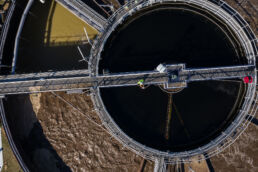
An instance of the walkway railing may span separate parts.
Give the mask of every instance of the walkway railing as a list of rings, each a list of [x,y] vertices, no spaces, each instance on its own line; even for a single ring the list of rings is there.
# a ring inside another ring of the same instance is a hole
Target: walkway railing
[[[80,0],[55,0],[58,2],[74,14],[93,27],[100,32],[104,32],[103,31],[107,24],[107,20],[102,16],[87,5]]]
[[[238,78],[242,78],[246,76],[250,76],[255,77],[255,68],[253,65],[249,65],[224,67],[209,68],[193,69],[186,69],[180,68],[185,65],[177,64],[179,65],[167,65],[167,69],[166,72],[150,71],[138,72],[116,73],[118,74],[100,75],[96,77],[90,75],[89,70],[80,70],[57,72],[50,72],[30,74],[21,74],[0,76],[0,95],[17,94],[39,92],[55,91],[79,89],[83,89],[93,87],[111,87],[132,86],[136,86],[139,80],[143,79],[145,85],[164,85],[165,89],[169,82],[169,88],[180,88],[181,86],[185,87],[187,84],[177,84],[180,83],[184,83],[196,81],[213,80],[231,79]],[[175,72],[177,73],[176,77],[171,77]]]

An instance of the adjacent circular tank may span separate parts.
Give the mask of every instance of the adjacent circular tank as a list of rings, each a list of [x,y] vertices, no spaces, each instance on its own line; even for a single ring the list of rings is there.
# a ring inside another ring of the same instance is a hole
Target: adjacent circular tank
[[[247,85],[240,80],[224,80],[222,81],[210,81],[191,83],[184,89],[174,94],[165,90],[160,86],[150,86],[144,90],[137,87],[105,88],[97,88],[92,90],[92,98],[102,120],[111,133],[123,144],[142,156],[149,159],[164,158],[167,163],[172,163],[190,161],[192,156],[204,154],[206,158],[216,154],[232,143],[244,128],[245,117],[250,107],[255,91],[255,83]],[[226,4],[216,4],[206,1],[172,1],[152,2],[141,1],[137,3],[130,3],[111,17],[110,24],[95,43],[90,61],[90,68],[93,75],[103,74],[107,71],[113,73],[136,71],[154,70],[161,63],[174,64],[185,63],[188,68],[227,66],[246,64],[255,64],[256,47],[252,42],[254,37],[248,27],[242,25],[244,21],[239,22],[240,16]]]

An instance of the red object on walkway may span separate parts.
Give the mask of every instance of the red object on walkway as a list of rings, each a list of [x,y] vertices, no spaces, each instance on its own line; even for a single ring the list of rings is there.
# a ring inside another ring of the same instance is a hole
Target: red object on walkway
[[[243,78],[244,83],[252,83],[253,82],[253,78],[251,76],[247,76]]]

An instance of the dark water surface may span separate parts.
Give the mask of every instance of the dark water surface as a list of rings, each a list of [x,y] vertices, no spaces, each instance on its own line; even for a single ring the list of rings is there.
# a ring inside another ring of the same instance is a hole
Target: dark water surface
[[[55,71],[72,70],[79,69],[83,69],[87,68],[87,64],[84,62],[80,62],[81,58],[80,54],[77,47],[82,44],[75,42],[67,42],[60,45],[52,46],[49,42],[45,43],[44,41],[45,37],[48,41],[50,40],[52,20],[53,16],[48,19],[49,14],[53,15],[57,2],[54,3],[53,8],[50,8],[52,1],[48,1],[43,5],[39,1],[35,1],[32,6],[30,10],[30,14],[26,19],[21,33],[21,37],[19,41],[18,55],[16,67],[16,73],[25,73],[42,72],[46,72],[50,70]],[[49,23],[49,28],[46,28],[47,23]],[[89,47],[83,46],[79,46],[82,47],[88,48]],[[81,50],[84,52],[84,49]]]
[[[223,32],[219,30],[217,26],[202,16],[194,14],[188,11],[163,9],[145,13],[140,15],[135,19],[130,20],[113,33],[107,42],[102,55],[103,59],[100,64],[100,70],[108,68],[112,72],[120,72],[146,70],[152,70],[157,67],[159,63],[186,63],[186,67],[200,67],[223,66],[242,63],[236,55],[234,48]]]
[[[102,98],[110,114],[122,130],[126,132],[129,136],[142,143],[148,146],[162,150],[177,151],[182,151],[198,147],[208,142],[217,136],[226,128],[237,113],[233,106],[239,107],[241,101],[237,97],[243,94],[245,89],[241,82],[233,81],[208,81],[202,82],[190,83],[187,88],[180,92],[172,95],[172,108],[171,121],[169,127],[169,139],[164,138],[167,121],[168,93],[163,92],[158,86],[150,86],[145,91],[137,87],[113,88],[101,89]],[[138,17],[133,17],[126,22],[115,31],[108,40],[104,49],[100,63],[100,74],[103,69],[107,69],[111,72],[119,72],[153,70],[159,63],[186,63],[186,67],[205,67],[234,65],[244,63],[238,56],[232,45],[225,35],[216,25],[205,18],[187,11],[166,9],[162,7],[158,10],[146,10],[144,14],[138,14]]]

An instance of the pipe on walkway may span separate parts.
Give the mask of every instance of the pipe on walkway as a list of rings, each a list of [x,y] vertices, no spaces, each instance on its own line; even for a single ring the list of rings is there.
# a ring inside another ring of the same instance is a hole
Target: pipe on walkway
[[[23,13],[19,26],[18,31],[16,35],[15,42],[14,53],[13,57],[12,68],[11,73],[14,74],[15,72],[16,64],[18,53],[19,40],[22,30],[23,27],[28,13],[34,1],[35,0],[29,0]]]

